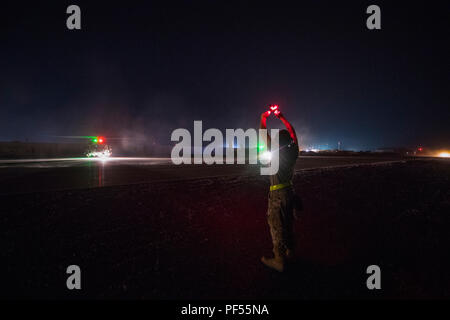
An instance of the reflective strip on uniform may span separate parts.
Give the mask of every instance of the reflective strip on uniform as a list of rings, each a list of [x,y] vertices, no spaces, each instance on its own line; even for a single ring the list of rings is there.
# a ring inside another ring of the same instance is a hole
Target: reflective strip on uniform
[[[292,184],[292,182],[286,182],[288,183],[284,183],[270,186],[270,191],[273,191],[283,189],[291,186]]]

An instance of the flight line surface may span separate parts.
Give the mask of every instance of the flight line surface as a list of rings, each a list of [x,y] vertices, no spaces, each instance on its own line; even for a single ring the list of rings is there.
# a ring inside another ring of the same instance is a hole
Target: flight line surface
[[[22,159],[0,160],[0,194],[24,193],[57,190],[76,189],[142,183],[146,183],[154,181],[179,180],[223,176],[244,175],[248,176],[260,174],[259,165],[230,165],[226,164],[220,165],[174,165],[170,158],[119,157],[103,158],[64,158],[42,159]],[[383,163],[387,161],[402,161],[400,157],[340,156],[300,156],[297,162],[295,170],[303,170],[328,167],[360,165],[372,163]]]

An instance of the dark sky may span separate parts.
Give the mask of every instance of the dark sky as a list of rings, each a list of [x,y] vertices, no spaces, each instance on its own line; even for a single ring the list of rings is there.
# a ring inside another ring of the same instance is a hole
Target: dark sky
[[[191,129],[194,120],[203,120],[204,128],[242,128],[257,127],[260,115],[269,103],[277,103],[294,125],[305,144],[329,144],[332,148],[341,140],[345,148],[366,149],[384,146],[417,146],[450,147],[449,76],[449,1],[427,1],[417,5],[410,1],[298,1],[285,3],[277,1],[128,1],[57,1],[0,2],[0,140],[52,140],[52,136],[97,135],[142,139],[160,144],[169,144],[172,129],[183,127]],[[71,31],[66,28],[66,7],[77,3],[82,9],[82,31]],[[382,15],[382,30],[371,31],[366,28],[366,7],[371,4],[379,4]],[[268,124],[278,126],[274,118]]]

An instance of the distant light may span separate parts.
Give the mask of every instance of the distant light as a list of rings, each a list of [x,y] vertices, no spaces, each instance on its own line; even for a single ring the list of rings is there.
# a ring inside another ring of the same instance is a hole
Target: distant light
[[[271,152],[267,151],[263,153],[260,157],[262,160],[269,161],[271,160],[272,156]]]
[[[438,155],[438,157],[448,158],[450,157],[450,153],[448,152],[440,152]]]
[[[103,137],[98,137],[98,142],[99,144],[103,144],[105,140]]]
[[[106,160],[107,158],[111,157],[112,153],[111,151],[107,149],[108,150],[98,151],[90,152],[85,155],[89,158],[94,158]]]
[[[424,148],[420,147],[419,146],[418,151],[423,151],[423,149]]]

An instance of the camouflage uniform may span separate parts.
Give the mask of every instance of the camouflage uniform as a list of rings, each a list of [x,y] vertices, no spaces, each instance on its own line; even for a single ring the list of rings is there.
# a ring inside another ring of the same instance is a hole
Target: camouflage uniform
[[[269,191],[267,217],[273,244],[273,250],[275,257],[286,257],[286,250],[292,250],[294,242],[293,237],[294,203],[294,193],[292,185],[279,190]],[[277,174],[270,177],[270,181],[272,186],[284,183],[290,183],[292,180],[295,164],[298,157],[298,145],[293,144],[282,148],[279,153],[279,170]]]
[[[293,250],[293,192],[292,187],[282,189],[269,192],[268,207],[268,222],[273,244],[273,251],[275,256],[286,256],[286,250]]]

